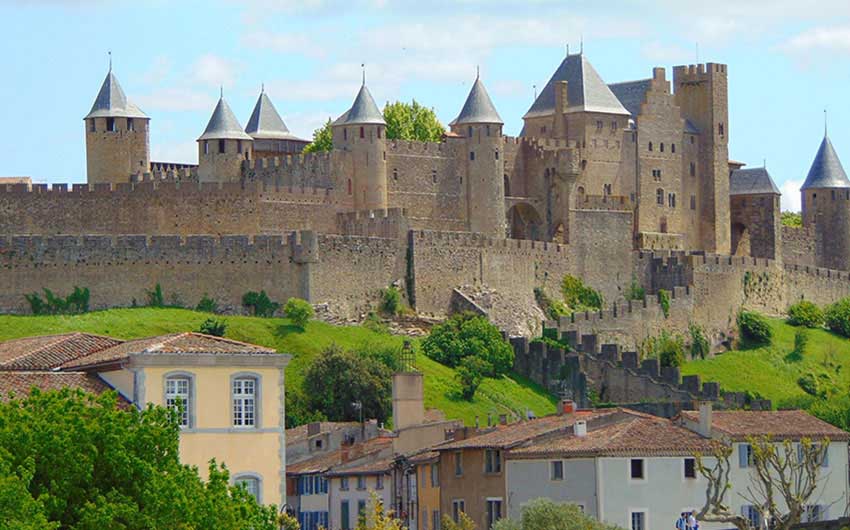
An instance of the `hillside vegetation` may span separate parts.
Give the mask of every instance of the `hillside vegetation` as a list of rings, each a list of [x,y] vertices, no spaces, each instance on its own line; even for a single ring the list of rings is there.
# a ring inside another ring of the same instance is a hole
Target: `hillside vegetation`
[[[823,329],[809,329],[792,326],[781,319],[767,319],[774,334],[771,345],[733,350],[708,359],[689,361],[680,368],[683,375],[699,374],[703,381],[715,381],[720,383],[723,390],[749,392],[755,396],[771,399],[775,408],[804,408],[828,421],[846,429],[850,428],[850,400],[847,396],[850,385],[850,340]],[[793,355],[795,335],[798,330],[805,330],[808,337],[808,343],[803,354],[799,356]],[[815,396],[811,384],[806,381],[817,381]]]
[[[425,374],[425,407],[442,410],[449,419],[461,419],[471,425],[477,415],[484,423],[488,413],[496,415],[512,411],[523,416],[528,409],[539,416],[555,412],[555,399],[539,386],[517,375],[485,380],[471,402],[460,398],[460,388],[453,369],[440,364],[420,353],[416,355],[417,368]],[[182,309],[145,307],[92,312],[79,315],[27,316],[0,315],[0,341],[20,337],[80,331],[131,339],[184,331],[196,331],[210,315],[206,313]],[[264,318],[240,316],[226,316],[227,326],[226,337],[274,348],[280,352],[291,354],[293,358],[286,372],[288,393],[300,391],[304,372],[312,358],[333,342],[345,349],[359,347],[365,343],[401,346],[404,338],[375,332],[360,326],[336,326],[312,320],[303,332],[283,318]],[[419,340],[413,339],[414,348],[419,349]]]

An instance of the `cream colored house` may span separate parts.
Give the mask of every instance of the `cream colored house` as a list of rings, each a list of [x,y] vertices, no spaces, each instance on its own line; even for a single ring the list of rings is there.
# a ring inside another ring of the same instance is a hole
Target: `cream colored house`
[[[194,333],[182,333],[128,341],[80,333],[22,339],[0,343],[0,391],[26,392],[33,386],[44,388],[79,386],[90,391],[112,388],[128,401],[141,408],[149,403],[167,406],[182,405],[180,448],[181,462],[198,467],[202,476],[206,476],[209,461],[213,459],[228,466],[233,482],[244,485],[261,503],[282,506],[286,503],[285,385],[284,369],[290,358],[271,349],[223,338]]]

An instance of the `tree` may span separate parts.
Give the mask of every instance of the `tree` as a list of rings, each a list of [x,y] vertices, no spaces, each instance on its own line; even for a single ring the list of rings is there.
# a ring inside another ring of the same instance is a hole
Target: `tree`
[[[781,224],[785,226],[797,228],[802,227],[802,217],[800,212],[783,211],[781,214]]]
[[[470,402],[473,398],[485,375],[492,372],[492,366],[486,361],[477,356],[468,356],[462,360],[456,371],[458,381],[461,386],[461,396]]]
[[[411,103],[395,102],[386,104],[383,113],[384,119],[387,125],[386,132],[387,139],[394,140],[414,140],[428,142],[439,142],[446,129],[439,121],[433,108],[428,108],[421,105],[414,99]]]
[[[313,134],[313,141],[304,148],[303,153],[329,152],[333,149],[333,142],[332,123],[329,118],[328,121],[321,127],[315,130]]]
[[[830,442],[827,438],[816,444],[805,438],[797,446],[789,440],[775,442],[768,437],[751,437],[746,440],[752,448],[752,471],[750,475],[750,483],[740,495],[749,503],[763,510],[772,522],[774,530],[787,530],[799,523],[812,496],[816,491],[822,466]],[[698,470],[707,481],[705,504],[696,518],[700,521],[732,524],[740,530],[752,530],[752,522],[742,514],[732,512],[726,499],[732,487],[730,480],[732,445],[718,442],[714,445],[712,465],[707,465],[701,454],[695,455]]]
[[[200,326],[198,332],[212,336],[223,337],[225,334],[227,326],[226,320],[221,320],[213,318],[207,318]]]
[[[356,421],[360,419],[361,410],[356,410],[353,404],[358,402],[362,405],[362,418],[375,418],[382,422],[387,420],[391,413],[391,370],[379,360],[360,356],[352,352],[343,350],[334,344],[327,348],[311,362],[305,373],[303,386],[305,399],[308,409],[321,412],[330,421]]]
[[[229,474],[225,466],[210,462],[208,481],[200,480],[197,469],[180,464],[178,449],[179,428],[176,410],[151,405],[141,411],[133,407],[119,407],[117,396],[113,391],[97,396],[77,390],[44,391],[34,390],[22,399],[14,398],[0,405],[0,529],[60,528],[72,530],[103,528],[138,530],[150,528],[199,528],[277,530],[275,506],[262,507],[242,488],[229,486]]]
[[[357,530],[404,530],[402,523],[399,519],[395,518],[393,510],[385,510],[383,502],[377,494],[373,491],[370,495],[367,511],[357,525]]]
[[[272,301],[264,290],[258,292],[250,291],[245,293],[242,298],[242,302],[243,306],[249,309],[253,315],[263,317],[272,317],[280,308],[280,303]]]
[[[304,330],[308,322],[314,315],[314,310],[310,303],[302,299],[293,297],[288,299],[284,307],[284,314],[294,325],[302,330]]]
[[[441,523],[441,530],[476,530],[476,526],[473,520],[464,512],[459,512],[459,521],[455,522],[452,518],[447,515],[443,515]]]
[[[422,348],[427,356],[443,364],[453,367],[458,366],[463,359],[469,356],[476,356],[492,365],[492,372],[484,375],[491,376],[500,376],[508,373],[513,368],[514,353],[511,347],[503,338],[500,331],[485,317],[469,312],[464,312],[452,316],[445,321],[433,327],[429,336],[423,341]]]
[[[520,521],[508,519],[502,519],[496,522],[493,527],[494,530],[613,530],[618,527],[601,522],[590,516],[583,513],[580,507],[574,504],[560,503],[544,498],[539,498],[531,501],[522,508]]]

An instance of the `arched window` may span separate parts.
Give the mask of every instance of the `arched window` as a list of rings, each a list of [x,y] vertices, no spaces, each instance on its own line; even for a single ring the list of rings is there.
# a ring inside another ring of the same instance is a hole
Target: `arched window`
[[[242,487],[260,503],[262,502],[261,498],[262,490],[262,480],[260,475],[252,472],[240,473],[234,475],[233,480],[234,485],[237,486]]]
[[[648,146],[648,150],[651,151],[653,151],[653,143],[651,142],[649,142]]]
[[[237,428],[258,428],[260,424],[259,404],[261,400],[260,389],[261,383],[261,379],[258,374],[250,373],[241,373],[231,376],[232,427]]]
[[[663,206],[664,204],[664,191],[661,187],[656,190],[656,200],[657,204]]]
[[[359,135],[361,139],[365,138],[365,128],[361,126],[359,129]]]
[[[168,372],[164,378],[164,400],[166,407],[180,409],[180,415],[178,419],[178,423],[181,428],[190,428],[194,427],[194,407],[195,405],[194,374],[187,372]]]
[[[664,144],[662,141],[660,144],[660,152],[664,152]]]

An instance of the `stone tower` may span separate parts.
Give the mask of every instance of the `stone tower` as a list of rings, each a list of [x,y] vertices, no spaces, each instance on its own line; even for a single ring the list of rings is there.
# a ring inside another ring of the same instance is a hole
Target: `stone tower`
[[[253,138],[253,153],[255,158],[270,157],[300,153],[309,142],[292,134],[289,130],[267,94],[263,88],[244,131]]]
[[[87,177],[88,184],[103,183],[118,183],[129,182],[132,175],[144,174],[149,171],[150,162],[149,137],[149,117],[133,104],[129,102],[110,66],[109,71],[90,111],[84,118],[86,135]]]
[[[242,174],[242,162],[252,158],[253,138],[245,132],[222,95],[219,100],[204,132],[198,139],[199,151],[199,158],[198,177],[200,182],[231,182],[240,181]]]
[[[363,83],[350,109],[337,119],[333,124],[333,142],[335,150],[340,150],[343,161],[343,169],[349,177],[347,184],[349,194],[353,195],[355,209],[387,209],[387,201],[386,140],[385,136],[386,124],[380,111],[366,86],[364,77]]]
[[[464,148],[463,158],[466,162],[467,185],[466,190],[468,218],[468,225],[471,232],[482,233],[492,237],[504,238],[506,220],[505,207],[504,170],[504,141],[502,134],[503,123],[479,77],[475,81],[460,113],[450,124],[452,132],[464,138]]]
[[[729,254],[731,246],[729,198],[727,65],[708,62],[700,65],[676,66],[673,71],[676,104],[680,107],[683,118],[693,123],[698,131],[692,138],[699,143],[699,156],[697,166],[697,176],[699,180],[696,190],[697,209],[699,221],[700,247],[710,253]]]
[[[801,189],[803,223],[805,227],[813,229],[816,237],[816,264],[821,267],[845,270],[850,269],[850,182],[826,133]]]

